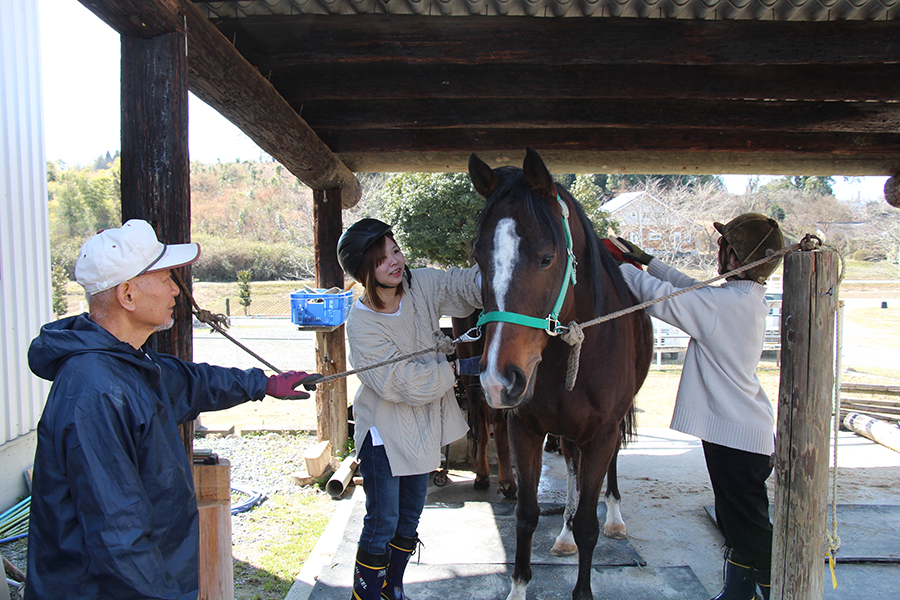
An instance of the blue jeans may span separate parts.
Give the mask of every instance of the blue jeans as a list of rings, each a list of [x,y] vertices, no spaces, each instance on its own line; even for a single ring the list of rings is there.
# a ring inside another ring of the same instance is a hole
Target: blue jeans
[[[364,480],[363,486],[366,496],[366,514],[359,542],[359,548],[372,554],[385,554],[388,550],[389,542],[397,535],[409,538],[416,537],[419,519],[424,507],[427,491],[429,474],[393,477],[384,446],[372,446],[371,435],[367,435],[358,456],[360,462],[359,471]]]

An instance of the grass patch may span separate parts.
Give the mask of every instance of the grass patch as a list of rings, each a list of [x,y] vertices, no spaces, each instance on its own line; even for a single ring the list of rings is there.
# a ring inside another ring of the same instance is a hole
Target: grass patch
[[[324,493],[317,492],[307,494],[275,495],[246,515],[247,523],[244,535],[251,539],[248,543],[235,544],[234,554],[235,566],[235,597],[260,600],[280,600],[285,597],[325,528],[335,508],[332,500]]]

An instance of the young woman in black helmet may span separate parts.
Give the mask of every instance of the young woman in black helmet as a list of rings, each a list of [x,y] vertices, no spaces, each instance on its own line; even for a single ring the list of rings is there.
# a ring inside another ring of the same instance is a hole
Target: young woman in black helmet
[[[366,512],[355,564],[352,600],[404,600],[402,580],[406,565],[418,542],[417,529],[426,496],[429,473],[440,467],[441,447],[464,436],[468,428],[453,394],[456,364],[448,362],[445,355],[435,352],[360,373],[361,385],[354,401],[355,443],[366,495]],[[439,318],[444,315],[464,317],[481,306],[480,276],[476,267],[464,270],[409,269],[388,225],[376,219],[363,219],[350,227],[338,241],[338,257],[343,270],[364,286],[363,296],[353,304],[346,326],[350,363],[357,368],[432,347],[440,333]]]
[[[774,411],[755,373],[762,352],[768,308],[764,283],[781,261],[776,259],[725,279],[724,285],[705,287],[647,307],[649,314],[688,333],[691,337],[686,354],[670,428],[701,438],[714,494],[717,523],[728,547],[723,590],[712,600],[752,600],[758,592],[764,600],[769,598],[772,528],[769,520],[766,481],[773,469],[774,437]],[[783,247],[784,239],[777,222],[758,213],[745,213],[725,224],[713,223],[719,234],[718,270],[721,275],[758,260]],[[624,262],[619,268],[639,302],[655,299],[698,282],[620,238],[630,249],[622,256],[647,266],[646,272]]]

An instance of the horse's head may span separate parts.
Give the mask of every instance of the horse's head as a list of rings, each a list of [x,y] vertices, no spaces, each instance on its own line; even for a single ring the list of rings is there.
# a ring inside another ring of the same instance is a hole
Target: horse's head
[[[474,255],[482,274],[482,288],[485,314],[481,320],[485,338],[485,354],[482,360],[481,383],[489,404],[494,408],[513,408],[529,400],[533,394],[537,368],[550,336],[556,334],[555,323],[548,322],[548,316],[559,318],[569,311],[572,295],[567,293],[574,279],[567,244],[571,249],[571,240],[562,216],[569,210],[559,198],[557,187],[539,155],[528,148],[522,169],[503,167],[493,170],[473,153],[469,161],[469,173],[475,190],[488,200],[479,222],[474,245]]]

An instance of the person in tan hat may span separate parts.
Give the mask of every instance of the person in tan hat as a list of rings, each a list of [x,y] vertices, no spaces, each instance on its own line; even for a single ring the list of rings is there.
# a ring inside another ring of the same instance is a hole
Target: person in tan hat
[[[647,307],[647,311],[653,316],[688,333],[691,337],[687,350],[670,428],[701,438],[714,495],[717,525],[725,537],[727,552],[724,587],[713,600],[751,600],[757,592],[766,600],[769,596],[772,531],[768,513],[766,480],[772,472],[774,447],[774,411],[756,375],[764,341],[766,317],[769,313],[764,282],[779,265],[780,257],[728,278],[722,286],[708,286]],[[777,222],[758,213],[744,213],[725,224],[713,223],[719,233],[718,270],[721,275],[758,260],[783,247],[785,241]],[[656,299],[699,283],[621,238],[628,251],[618,256],[648,266],[646,271],[624,262],[619,268],[638,302]]]
[[[196,418],[201,411],[220,410],[268,395],[279,398],[309,398],[309,393],[293,389],[300,385],[311,391],[320,375],[294,371],[268,377],[259,369],[241,370],[188,362],[143,347],[151,333],[172,327],[174,300],[179,292],[170,270],[196,261],[201,250],[198,244],[162,245],[148,222],[131,219],[120,228],[102,231],[91,237],[80,251],[74,274],[89,298],[90,312],[46,324],[28,349],[29,366],[36,375],[53,382],[40,422],[33,477],[26,588],[30,599],[194,599],[198,596],[199,524],[190,460],[182,443],[178,425]]]

